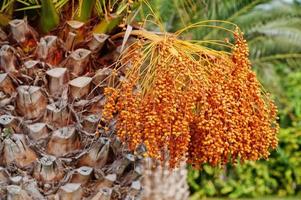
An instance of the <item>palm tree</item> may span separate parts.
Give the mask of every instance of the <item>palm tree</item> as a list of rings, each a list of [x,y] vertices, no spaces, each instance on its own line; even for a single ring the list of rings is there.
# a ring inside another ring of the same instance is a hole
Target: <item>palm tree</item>
[[[1,10],[1,23],[3,29],[0,29],[0,63],[1,68],[0,81],[1,104],[0,113],[1,138],[0,142],[1,166],[1,187],[0,196],[9,199],[43,199],[47,198],[74,199],[81,199],[85,197],[97,199],[118,199],[133,198],[140,195],[141,190],[142,156],[134,155],[121,146],[120,142],[112,133],[113,123],[104,125],[107,129],[97,128],[101,120],[102,98],[102,85],[97,81],[102,81],[106,63],[101,64],[97,61],[101,52],[106,48],[108,34],[121,23],[122,19],[127,15],[125,9],[133,8],[131,4],[124,7],[124,2],[119,2],[119,8],[123,7],[116,16],[113,8],[110,14],[103,12],[100,18],[100,8],[110,9],[109,5],[94,0],[77,2],[64,0],[55,1],[49,0],[42,1],[32,0],[22,1],[6,0],[0,2]],[[87,23],[92,17],[96,18],[99,17],[96,23]],[[93,32],[88,28],[95,26],[102,30]],[[114,17],[119,19],[113,26],[111,22]],[[61,16],[58,12],[65,12]],[[32,18],[38,14],[39,18]],[[107,18],[104,24],[105,14]],[[39,27],[34,30],[33,26]]]
[[[266,157],[270,147],[275,149],[277,142],[275,135],[277,128],[275,122],[276,112],[273,102],[263,94],[254,74],[250,71],[246,45],[239,30],[227,30],[235,36],[236,45],[225,42],[234,52],[217,51],[198,44],[182,40],[173,36],[180,35],[181,31],[173,35],[146,31],[136,26],[127,26],[136,16],[141,4],[140,0],[81,0],[77,1],[59,0],[6,0],[1,3],[2,19],[11,19],[1,31],[0,65],[1,69],[1,133],[0,151],[2,158],[1,167],[1,195],[13,199],[45,198],[78,199],[85,197],[96,199],[131,199],[139,197],[141,193],[141,161],[144,155],[169,161],[169,166],[174,167],[188,155],[188,161],[196,165],[206,162],[214,164],[228,162],[228,155],[232,153],[231,163],[242,153],[245,159],[255,160],[262,156]],[[183,196],[177,194],[179,199],[187,198],[184,180],[176,176],[177,183]],[[224,132],[227,127],[233,129],[234,137],[225,133],[225,138],[214,140],[216,133]],[[242,148],[242,140],[234,140],[241,134],[249,137],[248,148]],[[233,123],[218,123],[217,118],[229,118]],[[237,100],[237,88],[247,94]],[[236,145],[227,145],[229,149],[225,149],[219,141],[229,142]],[[213,143],[210,153],[202,145]],[[206,132],[210,132],[211,136],[198,141]],[[256,120],[256,123],[246,123],[240,119]],[[161,199],[176,199],[166,191],[167,196]],[[240,115],[240,106],[242,104],[246,115]],[[211,38],[215,31],[206,33],[206,38]],[[126,52],[121,54],[124,46],[128,47]],[[221,98],[226,100],[221,104],[217,103]],[[231,112],[239,115],[232,118]],[[257,136],[251,139],[250,132]],[[256,148],[252,149],[250,145],[255,143]],[[145,153],[142,143],[148,149]],[[209,26],[215,27],[212,20]],[[256,104],[257,112],[253,112]],[[150,180],[159,181],[155,178]]]
[[[170,185],[169,181],[157,199],[167,199],[164,194],[168,194],[168,199],[173,199],[174,194],[167,191],[177,185],[183,190],[178,192],[182,200],[189,196],[184,174],[177,172],[169,172],[174,178],[160,176],[166,172],[162,168],[147,175],[147,170],[154,170],[153,166],[143,165],[143,156],[138,153],[134,154],[126,148],[114,134],[114,121],[105,124],[100,117],[105,101],[103,90],[107,83],[107,77],[111,75],[113,71],[109,67],[119,55],[122,38],[114,41],[108,41],[109,35],[113,32],[120,32],[126,23],[131,23],[140,6],[141,1],[110,1],[90,0],[84,1],[54,0],[5,0],[0,2],[0,154],[0,198],[17,199],[81,199],[85,197],[92,199],[135,199],[141,197],[142,188],[150,192],[144,198],[152,199],[154,194],[151,186],[156,184],[163,185],[165,179],[180,181],[179,184]],[[152,177],[155,173],[159,174],[157,180]],[[146,188],[142,187],[142,181],[146,183]]]

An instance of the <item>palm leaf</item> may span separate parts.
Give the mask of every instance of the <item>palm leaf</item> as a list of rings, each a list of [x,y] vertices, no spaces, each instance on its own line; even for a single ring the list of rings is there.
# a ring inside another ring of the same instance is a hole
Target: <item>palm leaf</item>
[[[11,18],[12,12],[13,12],[13,8],[14,0],[2,0],[4,1],[0,2],[0,26],[4,26],[7,25]]]
[[[16,2],[20,2],[19,3],[24,6],[19,6],[21,7],[15,10],[16,11],[20,11],[31,10],[40,9],[42,6],[40,1],[36,0],[16,0]],[[54,5],[57,11],[60,11],[63,6],[67,4],[71,0],[52,0],[52,2]]]

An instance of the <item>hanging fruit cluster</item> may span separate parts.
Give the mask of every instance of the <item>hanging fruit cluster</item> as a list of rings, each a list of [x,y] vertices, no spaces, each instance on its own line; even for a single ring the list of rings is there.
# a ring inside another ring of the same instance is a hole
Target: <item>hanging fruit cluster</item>
[[[277,110],[272,100],[263,92],[254,72],[252,72],[248,56],[248,48],[241,32],[237,29],[234,33],[235,44],[227,43],[232,49],[231,53],[209,49],[199,45],[180,40],[171,35],[159,36],[154,34],[141,32],[137,33],[141,38],[131,45],[116,65],[121,68],[126,68],[125,77],[117,86],[106,89],[107,101],[104,111],[106,120],[111,120],[113,116],[117,116],[117,133],[121,140],[127,143],[130,149],[135,150],[140,144],[144,144],[147,149],[148,156],[162,160],[168,160],[171,168],[177,166],[181,160],[185,160],[195,166],[199,166],[204,163],[209,163],[213,165],[224,164],[228,162],[234,162],[238,159],[243,160],[255,160],[268,157],[270,149],[277,147],[277,139],[276,135],[278,127],[276,120]]]

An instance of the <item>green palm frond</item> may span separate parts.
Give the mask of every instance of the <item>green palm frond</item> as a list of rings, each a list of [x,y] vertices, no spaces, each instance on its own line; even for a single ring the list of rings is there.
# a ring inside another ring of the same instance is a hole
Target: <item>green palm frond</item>
[[[176,0],[165,2],[154,0],[154,6],[161,16],[163,16],[164,21],[171,21],[171,26],[167,27],[167,30],[172,31],[183,27],[183,17],[180,16],[181,14],[187,17],[185,24],[193,23],[202,20],[214,19],[221,20],[229,20],[237,24],[245,32],[245,36],[249,42],[251,47],[252,55],[251,59],[256,59],[261,56],[271,56],[275,54],[279,54],[291,52],[300,53],[301,34],[301,7],[285,1],[277,0],[272,1],[270,0],[192,0],[188,1],[194,6],[185,5],[186,0]],[[208,39],[221,38],[222,31],[207,29],[196,30],[194,33],[194,37],[200,39]]]
[[[46,33],[50,31],[55,28],[59,24],[60,20],[58,12],[55,7],[55,4],[51,1],[53,0],[43,0],[42,4],[40,22],[40,27],[43,32]]]
[[[283,35],[278,36],[260,35],[251,39],[249,42],[250,49],[250,53],[252,60],[260,59],[262,57],[272,56],[280,54],[290,54],[288,53],[298,54],[301,52],[301,48],[298,42],[300,42],[301,40],[300,35],[297,35],[293,37],[287,36],[291,33],[282,33]],[[298,33],[299,31],[300,30],[296,31]]]
[[[14,2],[14,0],[2,0],[4,1],[0,2],[0,13],[6,13],[10,11],[12,6]]]
[[[48,32],[58,26],[61,20],[78,20],[83,22],[87,22],[94,17],[98,17],[100,21],[98,25],[96,25],[95,32],[102,32],[106,33],[109,32],[119,25],[124,26],[128,23],[131,23],[136,16],[141,5],[145,0],[134,0],[130,1],[126,0],[5,0],[0,8],[4,9],[7,5],[8,1],[11,5],[15,5],[14,14],[17,16],[32,16],[31,20],[36,20],[35,16],[40,16],[39,20],[40,22],[40,27],[43,32]],[[6,21],[6,25],[10,19],[5,18],[0,11],[0,21]],[[58,15],[62,12],[67,13],[67,15]]]
[[[89,20],[91,16],[93,9],[95,6],[96,0],[79,0],[79,7],[77,15],[77,20],[85,22]]]
[[[7,25],[10,20],[10,16],[8,15],[6,15],[2,13],[0,13],[0,26],[4,26]]]
[[[289,4],[285,3],[279,3],[275,4],[275,3],[271,5],[267,4],[264,4],[259,6],[255,9],[250,12],[243,15],[238,18],[236,18],[234,22],[240,25],[241,29],[243,29],[246,33],[251,28],[257,27],[264,24],[275,23],[277,24],[281,19],[288,21],[288,18],[291,22],[292,17],[297,17],[298,21],[301,15],[299,6],[293,6]]]
[[[13,8],[14,0],[2,0],[2,2],[0,2],[0,26],[4,26],[8,24],[8,23],[11,18],[12,12],[13,12]]]
[[[31,10],[40,9],[42,7],[41,2],[42,1],[36,0],[16,0],[16,2],[19,2],[22,6],[14,11],[20,11]],[[53,3],[57,11],[58,11],[65,5],[69,2],[71,1],[69,0],[52,0]]]

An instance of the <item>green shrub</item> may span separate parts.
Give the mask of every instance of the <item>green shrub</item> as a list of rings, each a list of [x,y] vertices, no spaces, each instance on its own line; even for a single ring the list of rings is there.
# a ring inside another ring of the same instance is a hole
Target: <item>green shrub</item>
[[[199,171],[190,169],[188,179],[194,194],[193,197],[197,198],[205,196],[221,196],[233,198],[244,197],[256,197],[270,195],[284,196],[295,195],[301,195],[301,128],[289,128],[285,129],[281,129],[279,135],[279,146],[277,151],[272,152],[271,157],[267,160],[263,160],[256,162],[248,162],[234,166],[226,166],[223,168],[213,168],[209,166],[204,166],[203,170]]]

